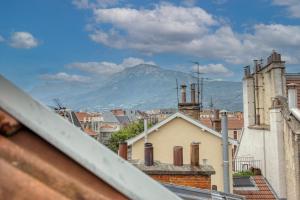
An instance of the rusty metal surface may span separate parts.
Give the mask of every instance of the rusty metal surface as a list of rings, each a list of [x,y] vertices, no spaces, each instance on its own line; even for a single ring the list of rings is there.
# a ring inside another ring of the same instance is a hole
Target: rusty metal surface
[[[109,200],[116,199],[128,199],[120,193],[69,158],[52,146],[39,137],[27,130],[21,130],[16,134],[9,137],[0,136],[0,199],[72,199],[76,200],[93,199]]]
[[[2,110],[0,108],[0,133],[7,135],[11,135],[21,128],[21,124],[16,120],[12,117]]]

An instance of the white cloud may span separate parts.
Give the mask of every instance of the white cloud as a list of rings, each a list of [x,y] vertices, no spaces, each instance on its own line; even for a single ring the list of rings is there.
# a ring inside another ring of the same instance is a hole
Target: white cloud
[[[122,63],[118,64],[115,63],[102,61],[103,62],[75,62],[68,65],[68,67],[73,68],[79,69],[79,70],[91,73],[104,74],[113,74],[121,71],[127,68],[135,66],[139,64],[150,64],[155,65],[155,63],[151,61],[149,62],[145,62],[143,59],[130,57],[125,59],[124,59]]]
[[[273,0],[273,4],[286,7],[289,12],[289,15],[292,17],[296,18],[300,18],[300,1],[298,0]]]
[[[60,72],[56,74],[47,74],[41,75],[41,78],[45,80],[54,80],[58,81],[75,82],[81,82],[81,83],[90,81],[90,78],[85,76],[70,74],[68,74],[64,72]]]
[[[222,64],[210,64],[206,65],[199,65],[199,69],[197,65],[193,66],[193,71],[198,72],[198,69],[200,73],[207,74],[215,75],[232,76],[233,74],[233,72],[231,71]]]
[[[82,9],[90,9],[100,8],[98,7],[103,8],[114,5],[118,3],[118,0],[73,0],[72,2],[77,8]]]
[[[31,33],[27,32],[13,32],[10,39],[10,46],[14,47],[15,48],[22,48],[29,49],[38,46],[38,42],[37,39],[35,39]]]
[[[5,41],[4,37],[0,35],[0,42],[4,42]]]
[[[235,32],[228,24],[224,24],[223,20],[216,17],[208,13],[204,10],[198,7],[182,7],[164,3],[156,6],[152,9],[115,8],[107,9],[94,9],[94,18],[96,25],[89,29],[90,33],[90,38],[94,41],[110,47],[121,49],[133,49],[146,54],[156,54],[169,52],[196,56],[200,58],[223,60],[228,63],[239,64],[246,64],[254,58],[266,57],[274,49],[286,56],[290,62],[296,63],[300,61],[300,25],[266,24],[257,24],[252,27],[251,32],[241,33]],[[109,29],[99,29],[103,24],[111,26]]]

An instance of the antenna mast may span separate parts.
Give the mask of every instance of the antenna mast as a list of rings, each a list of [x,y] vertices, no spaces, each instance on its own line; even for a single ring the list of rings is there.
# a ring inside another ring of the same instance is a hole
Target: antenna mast
[[[177,97],[177,107],[179,103],[179,92],[178,89],[179,91],[178,85],[178,81],[176,77],[176,83]]]

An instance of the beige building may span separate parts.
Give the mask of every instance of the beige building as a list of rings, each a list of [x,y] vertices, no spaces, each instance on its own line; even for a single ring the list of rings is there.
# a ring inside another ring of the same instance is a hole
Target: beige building
[[[223,168],[222,145],[222,139],[221,134],[205,126],[198,121],[191,118],[181,113],[177,112],[149,129],[147,136],[147,142],[152,143],[153,147],[154,160],[158,161],[162,163],[171,164],[173,163],[173,146],[183,146],[183,164],[190,164],[190,144],[193,142],[199,142],[200,144],[199,150],[200,164],[210,164],[215,170],[216,174],[211,176],[211,185],[217,185],[218,190],[223,191]],[[136,160],[144,160],[144,151],[145,133],[142,133],[137,136],[128,140],[129,152],[129,159]],[[230,164],[229,169],[231,169],[232,158],[231,154],[232,146],[236,141],[229,139],[230,144],[228,149],[229,153],[229,162]],[[232,173],[230,170],[230,191],[232,191]]]

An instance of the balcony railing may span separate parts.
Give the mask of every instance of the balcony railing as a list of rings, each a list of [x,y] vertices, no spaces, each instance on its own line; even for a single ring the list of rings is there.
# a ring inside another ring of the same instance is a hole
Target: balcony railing
[[[261,169],[261,160],[256,160],[252,157],[239,157],[235,159],[234,158],[232,165],[233,171],[236,172],[248,171],[252,168]]]

